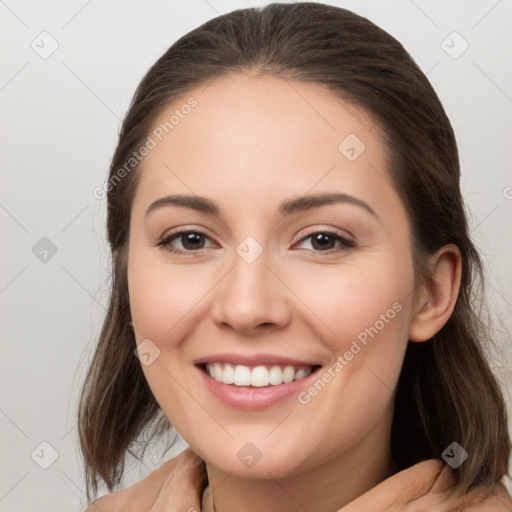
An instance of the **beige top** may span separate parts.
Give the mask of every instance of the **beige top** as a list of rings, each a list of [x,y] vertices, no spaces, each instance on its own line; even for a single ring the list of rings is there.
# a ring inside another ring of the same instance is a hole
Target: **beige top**
[[[337,512],[499,512],[512,512],[512,500],[502,483],[498,484],[491,488],[479,487],[464,495],[456,488],[452,469],[440,460],[430,459],[412,466],[389,477],[342,508]],[[204,462],[190,447],[168,461],[141,481],[130,487],[104,496],[95,501],[85,512],[181,512],[185,511],[206,512],[214,512],[208,486]]]

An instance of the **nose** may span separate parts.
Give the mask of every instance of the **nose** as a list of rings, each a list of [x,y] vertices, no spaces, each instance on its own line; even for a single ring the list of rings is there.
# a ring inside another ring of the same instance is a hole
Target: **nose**
[[[260,334],[265,331],[287,327],[291,317],[291,294],[284,281],[276,270],[270,268],[266,250],[261,255],[254,261],[249,263],[235,253],[233,260],[233,267],[214,289],[215,294],[212,306],[212,316],[215,324],[224,329],[232,329],[241,335],[248,336]]]

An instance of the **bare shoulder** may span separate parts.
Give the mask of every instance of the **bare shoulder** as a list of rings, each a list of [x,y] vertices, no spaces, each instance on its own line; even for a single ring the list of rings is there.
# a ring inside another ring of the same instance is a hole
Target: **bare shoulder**
[[[167,461],[143,479],[131,486],[100,497],[87,508],[85,512],[136,512],[149,511],[161,495],[164,489],[181,488],[188,486],[192,494],[198,494],[204,485],[204,472],[201,459],[189,448],[188,448],[174,458]]]

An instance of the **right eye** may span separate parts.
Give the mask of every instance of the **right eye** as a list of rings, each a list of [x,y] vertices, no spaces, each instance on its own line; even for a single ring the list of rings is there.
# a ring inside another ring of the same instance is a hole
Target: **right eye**
[[[205,234],[199,231],[193,230],[188,230],[184,231],[180,231],[172,233],[166,236],[155,245],[165,248],[175,254],[188,254],[197,252],[204,248],[205,241],[210,240],[210,238]],[[176,249],[176,244],[182,246],[177,248]]]

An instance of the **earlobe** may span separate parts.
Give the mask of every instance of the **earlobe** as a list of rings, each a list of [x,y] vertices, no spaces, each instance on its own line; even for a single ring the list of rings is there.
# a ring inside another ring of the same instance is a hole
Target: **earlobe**
[[[420,342],[429,340],[443,327],[450,317],[456,304],[460,286],[462,267],[461,255],[457,245],[449,244],[440,249],[429,258],[430,275],[426,278],[418,297],[416,314],[412,318],[409,335],[409,341]]]

